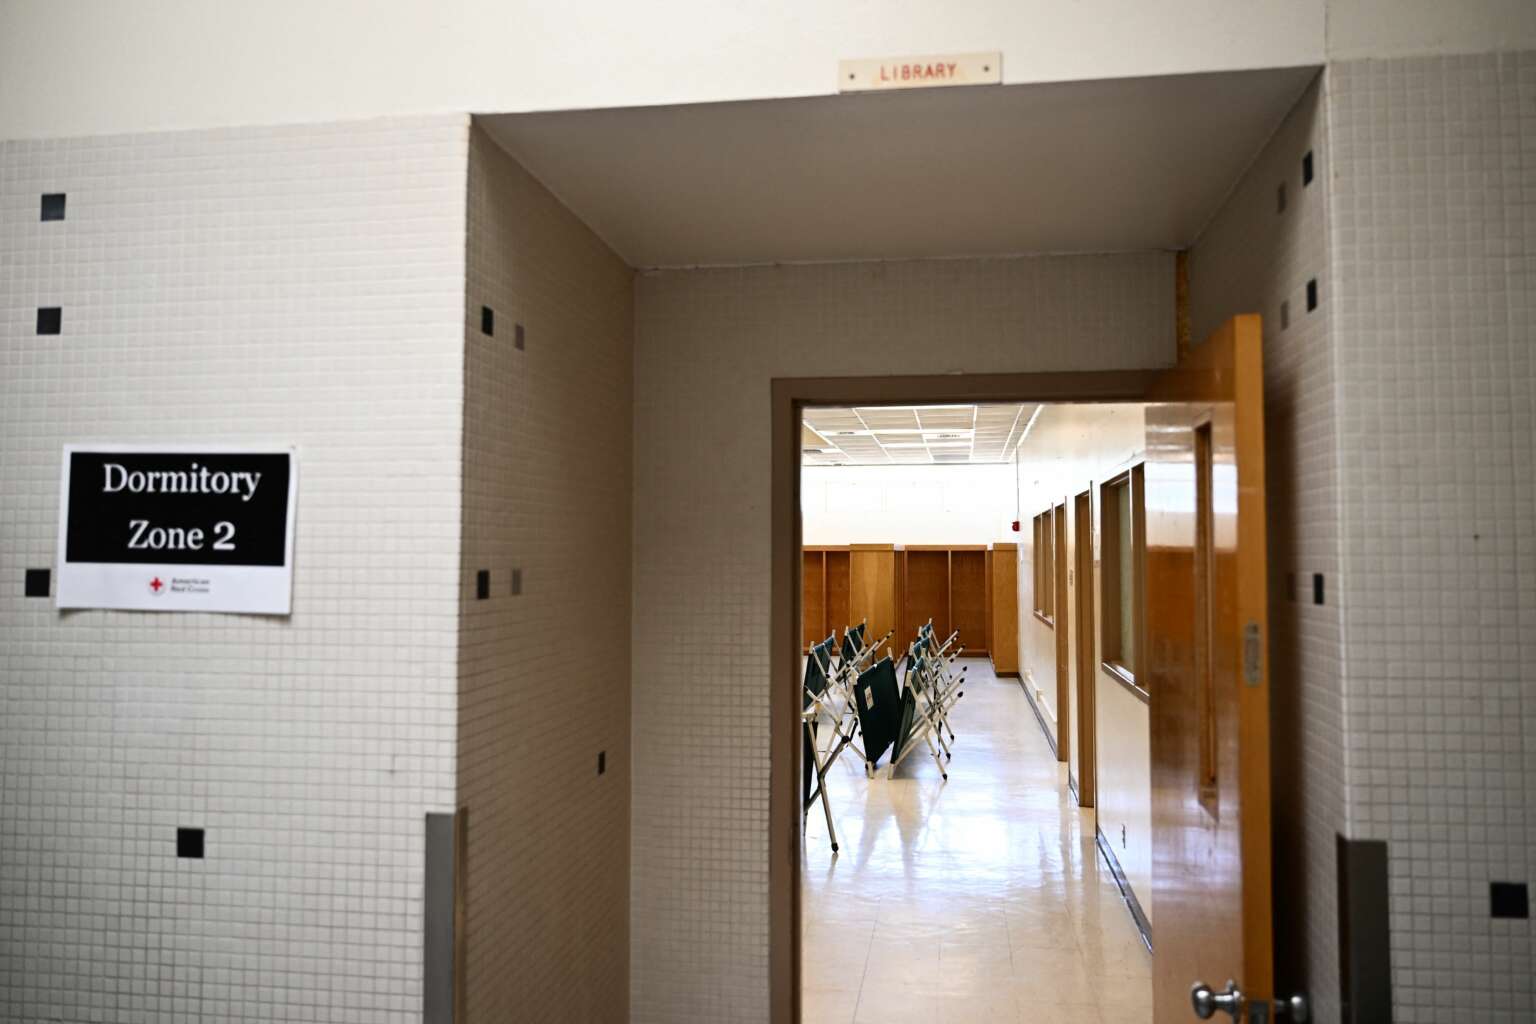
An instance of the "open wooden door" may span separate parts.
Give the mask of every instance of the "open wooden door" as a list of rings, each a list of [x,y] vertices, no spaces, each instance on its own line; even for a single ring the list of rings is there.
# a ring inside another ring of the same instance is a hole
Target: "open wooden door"
[[[1247,314],[1230,320],[1191,353],[1186,363],[1161,375],[1146,413],[1146,660],[1151,698],[1155,1024],[1208,1020],[1272,1021],[1273,980],[1263,403],[1260,317]]]

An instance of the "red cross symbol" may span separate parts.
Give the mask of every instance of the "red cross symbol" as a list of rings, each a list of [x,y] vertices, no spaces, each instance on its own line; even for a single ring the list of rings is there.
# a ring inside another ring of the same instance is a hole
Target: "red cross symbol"
[[[164,586],[163,581],[157,576],[150,581],[149,585],[152,592],[158,593]]]

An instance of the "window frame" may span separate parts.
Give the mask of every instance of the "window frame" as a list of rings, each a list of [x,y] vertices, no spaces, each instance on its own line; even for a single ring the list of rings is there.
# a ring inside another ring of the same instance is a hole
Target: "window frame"
[[[1050,629],[1055,627],[1055,505],[1034,516],[1033,574],[1034,578],[1034,613],[1036,618]]]
[[[1100,571],[1099,662],[1101,670],[1145,699],[1151,699],[1144,668],[1146,600],[1145,568],[1146,548],[1145,479],[1144,463],[1137,463],[1099,485],[1099,565]],[[1121,595],[1122,552],[1119,492],[1128,489],[1131,595],[1131,656],[1125,658],[1122,632],[1124,606]]]
[[[1043,608],[1041,599],[1042,589],[1042,571],[1040,555],[1042,530],[1041,514],[1036,514],[1032,521],[1031,563],[1032,575],[1032,586],[1031,605],[1033,613],[1038,617],[1042,614]]]

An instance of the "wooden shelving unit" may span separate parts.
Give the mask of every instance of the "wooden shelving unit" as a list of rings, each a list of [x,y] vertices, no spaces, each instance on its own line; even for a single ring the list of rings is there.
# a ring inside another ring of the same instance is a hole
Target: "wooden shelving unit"
[[[930,620],[941,639],[957,629],[968,655],[991,655],[998,674],[1018,673],[1017,578],[1017,544],[951,546],[872,544],[804,547],[803,553],[802,637],[806,647],[835,633],[840,640],[845,627],[867,620],[871,637],[877,638],[894,628],[893,654],[901,653],[920,625]]]

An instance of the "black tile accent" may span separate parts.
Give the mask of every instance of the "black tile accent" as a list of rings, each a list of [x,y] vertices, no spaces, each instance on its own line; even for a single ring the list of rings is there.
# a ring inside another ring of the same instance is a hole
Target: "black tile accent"
[[[1310,185],[1314,177],[1314,164],[1313,151],[1309,150],[1304,155],[1302,159],[1302,182],[1304,187]]]
[[[62,307],[41,307],[37,309],[36,326],[36,334],[41,335],[60,335],[62,328]]]
[[[1313,603],[1317,605],[1323,605],[1325,602],[1325,584],[1324,575],[1320,573],[1314,573],[1312,579]]]
[[[1318,305],[1318,286],[1316,278],[1308,280],[1306,288],[1306,303],[1308,312],[1314,311]]]
[[[476,599],[481,600],[489,599],[490,594],[490,574],[489,570],[483,569],[477,571],[476,582]]]
[[[41,195],[40,220],[45,222],[52,221],[65,221],[66,193],[53,193]]]
[[[511,594],[515,596],[522,594],[522,572],[521,568],[513,568],[511,575]]]
[[[1501,882],[1490,882],[1490,901],[1491,917],[1498,919],[1530,919],[1528,887],[1526,883]]]
[[[514,345],[517,350],[525,350],[525,331],[524,326],[520,323],[516,323],[514,333]]]
[[[1349,840],[1339,834],[1336,838],[1340,967],[1342,1019],[1347,1024],[1390,1024],[1392,1006],[1389,949],[1389,911],[1388,852],[1386,843],[1378,840]]]
[[[597,766],[597,774],[602,775],[606,772],[606,751],[600,751],[598,755]]]
[[[494,312],[489,306],[482,306],[481,311],[481,328],[482,333],[488,336],[494,336]]]
[[[176,836],[178,858],[204,860],[205,842],[205,834],[202,828],[178,828]]]
[[[1284,213],[1287,207],[1287,197],[1286,186],[1282,181],[1277,188],[1277,213]]]
[[[1279,311],[1281,331],[1288,328],[1290,320],[1289,305],[1288,301],[1282,301]]]
[[[46,568],[26,569],[24,575],[24,596],[30,598],[48,598],[50,593],[51,570]]]

